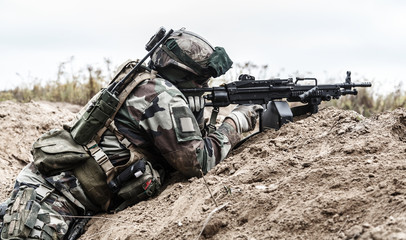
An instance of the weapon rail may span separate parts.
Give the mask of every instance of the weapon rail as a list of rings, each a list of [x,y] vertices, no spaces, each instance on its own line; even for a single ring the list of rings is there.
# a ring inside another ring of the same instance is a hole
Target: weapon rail
[[[308,113],[312,114],[318,112],[318,107],[322,101],[329,101],[332,99],[339,99],[341,96],[358,94],[356,87],[370,87],[373,85],[369,82],[355,83],[351,83],[351,72],[348,70],[346,79],[344,83],[330,84],[323,84],[319,85],[316,78],[296,78],[295,82],[293,78],[281,79],[257,80],[253,77],[248,75],[241,75],[238,81],[232,82],[219,87],[185,89],[181,89],[186,96],[190,96],[203,95],[206,100],[206,106],[212,106],[214,109],[212,116],[220,107],[224,107],[233,104],[259,104],[265,106],[265,111],[259,115],[260,132],[267,128],[279,129],[282,125],[289,122],[293,122],[293,117],[303,115]],[[303,105],[291,108],[287,102],[299,102],[305,104]],[[312,84],[301,84],[305,81],[310,81],[315,82]]]

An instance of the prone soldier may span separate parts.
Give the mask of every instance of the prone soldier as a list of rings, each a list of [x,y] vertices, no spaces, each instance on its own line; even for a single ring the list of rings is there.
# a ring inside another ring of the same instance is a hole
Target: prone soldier
[[[201,176],[223,160],[240,138],[241,133],[252,130],[256,123],[257,111],[262,107],[258,105],[245,105],[236,107],[217,129],[205,135],[203,114],[204,102],[202,97],[187,97],[181,92],[181,88],[198,88],[207,86],[208,78],[221,76],[232,66],[232,62],[223,47],[214,47],[202,37],[192,32],[181,29],[167,34],[161,30],[151,40],[153,47],[149,47],[151,60],[147,66],[140,66],[140,62],[128,61],[121,66],[109,87],[100,91],[79,113],[73,122],[60,129],[53,129],[42,136],[33,144],[32,153],[35,161],[26,166],[17,176],[13,190],[9,199],[1,205],[2,221],[1,239],[60,239],[67,238],[78,216],[86,216],[90,213],[118,211],[158,193],[168,171],[179,170],[185,177]]]

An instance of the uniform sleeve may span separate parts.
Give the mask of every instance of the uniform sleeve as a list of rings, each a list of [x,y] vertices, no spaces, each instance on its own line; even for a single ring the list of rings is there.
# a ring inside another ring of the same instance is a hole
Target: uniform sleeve
[[[159,94],[145,110],[140,125],[150,136],[154,145],[169,164],[179,171],[184,175],[189,177],[201,175],[200,168],[205,174],[226,157],[229,152],[232,148],[240,139],[239,135],[233,127],[227,123],[223,123],[217,131],[203,138],[200,131],[197,121],[189,108],[183,95],[178,91],[164,91]]]

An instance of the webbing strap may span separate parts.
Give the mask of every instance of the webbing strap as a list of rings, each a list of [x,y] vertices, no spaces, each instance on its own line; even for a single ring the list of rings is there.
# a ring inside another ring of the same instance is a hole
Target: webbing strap
[[[115,127],[115,131],[113,131],[118,139],[126,148],[130,150],[131,154],[131,159],[135,158],[134,157],[134,149],[130,149],[131,143],[120,133],[121,137],[119,138],[117,134],[118,131],[114,124],[114,118],[121,107],[129,95],[133,90],[137,86],[142,82],[147,79],[154,79],[156,76],[156,71],[149,72],[143,72],[137,75],[126,87],[118,96],[119,102],[117,106],[116,110],[112,116],[107,120],[105,126],[99,130],[93,140],[89,142],[86,146],[90,153],[99,165],[103,170],[107,178],[107,182],[110,182],[114,177],[117,171],[115,167],[112,164],[108,157],[99,146],[98,143],[100,142],[101,138],[104,133],[111,125]]]
[[[37,188],[35,190],[36,194],[36,198],[40,203],[46,199],[55,189],[51,187],[49,187],[43,184],[42,184]]]
[[[117,127],[116,126],[114,120],[109,126],[109,130],[114,134],[120,143],[128,149],[129,149],[132,143],[122,134],[119,132]]]
[[[37,218],[35,221],[34,228],[30,231],[30,235],[29,236],[34,238],[36,239],[40,239],[42,234],[43,234],[42,231],[45,225],[45,222],[42,221]]]
[[[109,125],[109,130],[115,135],[118,140],[124,147],[130,151],[130,158],[126,164],[121,166],[117,166],[116,169],[118,172],[128,167],[137,161],[143,158],[144,156],[143,152],[133,144],[120,132],[118,130],[116,126],[114,121]]]
[[[180,48],[175,39],[170,39],[161,47],[166,53],[172,57],[175,56],[174,60],[179,60],[179,61],[195,71],[198,75],[210,77],[209,69],[205,68],[204,68],[190,57]]]
[[[109,126],[114,119],[115,116],[127,98],[134,88],[140,84],[143,81],[147,79],[152,79],[156,77],[156,71],[152,71],[150,72],[145,72],[141,73],[135,77],[135,79],[129,83],[123,91],[118,95],[119,102],[116,108],[116,110],[111,117],[107,120],[105,125],[104,126],[104,127],[99,130],[94,138],[94,139],[97,143],[100,142],[102,136]]]
[[[111,181],[115,175],[115,171],[114,167],[110,161],[108,157],[95,141],[95,140],[90,141],[86,146],[88,150],[93,157],[94,159],[103,170],[107,178],[107,182]]]
[[[216,129],[216,125],[215,127],[217,117],[219,112],[219,108],[217,107],[213,107],[209,123],[208,128],[208,130],[209,134],[214,132]]]

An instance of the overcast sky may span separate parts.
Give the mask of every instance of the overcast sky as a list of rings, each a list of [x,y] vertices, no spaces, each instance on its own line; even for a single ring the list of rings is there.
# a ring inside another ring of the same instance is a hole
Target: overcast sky
[[[321,83],[326,78],[344,79],[346,70],[353,71],[353,80],[373,80],[382,87],[395,86],[404,79],[406,63],[406,1],[398,0],[342,0],[338,1],[318,0],[277,0],[223,1],[206,0],[202,1],[182,0],[163,1],[159,0],[144,1],[126,0],[71,0],[67,1],[49,0],[0,0],[0,89],[10,88],[35,79],[44,81],[56,78],[58,65],[74,56],[73,72],[88,65],[103,66],[105,58],[109,58],[115,66],[130,58],[142,58],[146,53],[144,45],[160,26],[176,29],[184,27],[201,35],[214,45],[224,47],[236,64],[250,61],[256,64],[269,66],[269,76],[274,76],[280,73],[282,78],[290,76],[296,71],[317,77]]]

